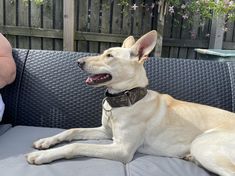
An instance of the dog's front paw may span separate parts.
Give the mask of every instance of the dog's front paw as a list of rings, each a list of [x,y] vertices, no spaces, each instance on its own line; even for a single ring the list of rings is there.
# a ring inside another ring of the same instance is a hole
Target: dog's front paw
[[[47,149],[52,146],[56,144],[57,143],[55,139],[52,137],[47,137],[49,138],[44,138],[37,141],[33,143],[33,147],[37,149]]]
[[[50,163],[51,161],[48,155],[47,156],[47,151],[35,151],[37,152],[33,152],[26,155],[27,162],[30,164],[41,165],[41,164]]]

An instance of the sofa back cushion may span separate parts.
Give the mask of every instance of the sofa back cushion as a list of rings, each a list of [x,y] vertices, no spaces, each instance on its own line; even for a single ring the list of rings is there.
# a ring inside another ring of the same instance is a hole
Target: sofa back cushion
[[[104,96],[104,88],[93,88],[85,85],[86,73],[79,69],[76,62],[77,59],[92,54],[86,53],[81,53],[57,51],[49,51],[29,50],[27,58],[24,64],[23,70],[17,73],[19,79],[12,85],[5,89],[3,96],[7,109],[6,116],[11,116],[14,120],[14,125],[21,125],[55,127],[63,128],[84,127],[92,127],[101,125],[101,103]],[[235,70],[235,64],[231,64],[219,62],[202,61],[194,60],[172,59],[162,59],[150,58],[145,65],[150,82],[149,88],[163,93],[167,93],[178,99],[205,104],[225,109],[230,111],[234,111],[234,85],[232,79],[233,74],[231,70]],[[15,53],[21,53],[21,50],[15,50],[14,55],[17,63],[22,59]],[[18,63],[16,67],[22,67]],[[12,92],[13,89],[17,92]],[[4,117],[7,119],[10,117]]]
[[[230,72],[232,69],[235,73],[235,64],[230,65],[230,63],[214,61],[198,60],[176,59],[156,59],[152,58],[149,62],[146,63],[146,67],[148,75],[150,82],[150,88],[156,90],[160,92],[169,94],[178,99],[192,102],[204,104],[220,108],[231,111],[234,111],[234,103],[232,103],[233,99],[235,98],[233,92],[234,92],[235,84],[231,82],[231,78],[235,76],[235,74]]]

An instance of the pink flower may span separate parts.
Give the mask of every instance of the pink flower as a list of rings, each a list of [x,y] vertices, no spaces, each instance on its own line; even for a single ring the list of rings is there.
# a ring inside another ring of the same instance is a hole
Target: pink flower
[[[197,33],[193,31],[189,32],[191,33],[191,37],[192,39],[196,39],[197,34],[195,34]]]
[[[169,11],[171,14],[174,13],[174,6],[169,6]]]
[[[152,3],[151,8],[153,9],[155,7],[155,3]]]
[[[185,9],[186,7],[185,3],[184,5],[183,3],[181,6],[181,9]]]
[[[184,20],[189,18],[190,17],[186,14],[185,13],[182,17]]]
[[[157,5],[161,6],[162,4],[162,2],[161,1],[157,1],[156,4]]]
[[[135,3],[131,8],[134,10],[136,10],[138,7]]]
[[[224,0],[224,4],[228,5],[230,1],[228,0]]]
[[[234,2],[232,1],[230,1],[229,4],[229,6],[233,6]]]

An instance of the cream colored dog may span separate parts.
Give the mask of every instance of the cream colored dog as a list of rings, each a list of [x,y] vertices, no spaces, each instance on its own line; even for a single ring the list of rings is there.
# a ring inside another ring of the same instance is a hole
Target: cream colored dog
[[[136,150],[141,153],[162,156],[183,158],[188,157],[198,162],[207,169],[222,176],[228,176],[235,175],[235,114],[227,111],[203,105],[186,102],[177,100],[168,95],[149,90],[147,90],[147,94],[139,100],[130,106],[117,107],[112,107],[105,99],[103,103],[102,126],[97,128],[85,128],[71,129],[54,136],[38,140],[34,143],[34,147],[38,149],[46,149],[54,145],[63,141],[67,141],[85,139],[111,139],[114,141],[110,144],[97,144],[75,143],[52,149],[34,152],[27,155],[27,159],[30,164],[42,164],[47,163],[64,158],[71,158],[79,156],[97,157],[120,161],[124,163],[131,161]],[[147,87],[148,81],[143,64],[149,54],[155,46],[157,37],[157,31],[152,31],[142,36],[136,43],[132,36],[127,38],[124,42],[122,47],[115,47],[104,51],[102,55],[83,58],[78,60],[79,66],[86,71],[91,74],[86,81],[87,85],[100,86],[107,86],[109,94],[114,95],[138,87]]]

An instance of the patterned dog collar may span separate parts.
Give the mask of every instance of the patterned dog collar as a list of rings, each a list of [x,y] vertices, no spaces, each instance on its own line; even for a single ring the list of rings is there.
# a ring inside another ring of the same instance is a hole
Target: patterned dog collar
[[[132,88],[134,89],[124,91],[120,93],[115,94],[111,94],[106,90],[105,94],[106,98],[105,99],[109,104],[110,106],[114,108],[117,107],[121,107],[130,106],[134,104],[143,98],[144,98],[147,93],[147,89],[146,87],[142,88],[143,87],[138,87],[136,88]]]

